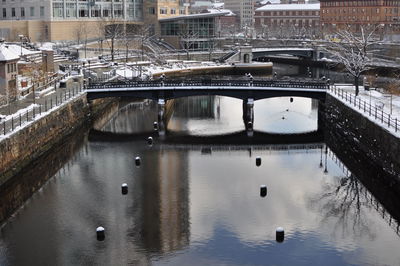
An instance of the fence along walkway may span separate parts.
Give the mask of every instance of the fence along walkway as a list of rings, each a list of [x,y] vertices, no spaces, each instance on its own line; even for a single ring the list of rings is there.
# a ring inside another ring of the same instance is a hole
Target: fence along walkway
[[[0,123],[0,136],[3,135],[3,136],[13,132],[17,130],[23,126],[39,117],[44,113],[54,108],[59,106],[65,102],[69,101],[72,98],[83,91],[83,88],[80,84],[69,89],[63,89],[58,91],[53,95],[46,96],[41,99],[37,103],[33,105],[32,109],[17,113],[9,116]]]
[[[383,108],[379,106],[374,106],[366,101],[361,99],[353,94],[346,91],[340,88],[334,86],[330,86],[330,91],[339,98],[349,103],[356,108],[362,112],[370,117],[374,118],[376,121],[380,122],[389,128],[393,128],[396,133],[400,128],[400,122],[398,118],[393,116],[389,113],[384,112]]]

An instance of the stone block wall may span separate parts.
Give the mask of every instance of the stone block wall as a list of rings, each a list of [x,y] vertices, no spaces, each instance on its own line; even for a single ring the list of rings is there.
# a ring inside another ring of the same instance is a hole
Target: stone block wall
[[[11,177],[19,171],[30,162],[41,155],[48,150],[55,144],[61,141],[66,136],[70,134],[80,125],[84,122],[89,112],[89,106],[85,94],[55,111],[6,138],[0,141],[0,185],[7,181]]]
[[[358,152],[361,156],[366,157],[381,166],[389,174],[396,177],[396,179],[400,180],[400,139],[386,129],[371,121],[366,117],[350,108],[332,96],[328,94],[326,100],[324,117],[327,130],[341,132],[344,138],[350,139],[357,147]],[[349,146],[348,149],[352,149],[354,147]]]

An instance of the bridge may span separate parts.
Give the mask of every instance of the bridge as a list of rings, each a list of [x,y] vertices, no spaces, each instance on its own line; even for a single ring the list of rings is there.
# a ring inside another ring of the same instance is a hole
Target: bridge
[[[288,55],[295,56],[303,58],[316,59],[317,57],[318,52],[314,48],[298,47],[291,47],[293,48],[287,47],[283,47],[281,48],[253,48],[252,51],[253,56],[253,60],[258,58],[271,56],[272,55]]]
[[[176,98],[205,95],[215,95],[232,97],[244,100],[251,99],[256,100],[275,97],[289,96],[290,97],[304,97],[324,100],[329,87],[328,83],[324,81],[304,80],[305,81],[298,80],[294,81],[270,79],[258,80],[213,80],[209,79],[197,80],[172,80],[164,81],[160,79],[155,81],[140,81],[110,82],[100,83],[92,82],[88,85],[87,92],[88,101],[100,98],[113,97],[133,98],[152,99],[157,101],[160,99],[167,100]]]
[[[165,124],[163,122],[165,114],[165,101],[171,99],[194,96],[209,95],[216,95],[237,98],[243,100],[243,118],[246,129],[252,131],[254,119],[254,100],[276,97],[303,97],[312,98],[324,101],[329,85],[326,81],[308,80],[284,80],[270,79],[254,80],[252,77],[247,80],[213,80],[209,79],[197,80],[166,80],[162,79],[151,81],[132,81],[132,80],[121,82],[90,82],[87,88],[87,96],[88,100],[111,97],[152,99],[158,102],[160,132],[164,131]]]

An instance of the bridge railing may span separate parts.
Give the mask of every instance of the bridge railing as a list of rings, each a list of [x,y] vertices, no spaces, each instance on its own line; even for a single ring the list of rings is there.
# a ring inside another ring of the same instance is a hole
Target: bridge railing
[[[210,80],[169,80],[161,81],[163,80],[145,81],[130,81],[108,82],[91,82],[89,85],[89,89],[100,89],[123,88],[139,88],[144,87],[148,88],[173,87],[261,87],[295,88],[318,89],[329,90],[329,84],[324,81],[314,81],[310,80],[304,81],[278,80],[273,79],[263,80]]]

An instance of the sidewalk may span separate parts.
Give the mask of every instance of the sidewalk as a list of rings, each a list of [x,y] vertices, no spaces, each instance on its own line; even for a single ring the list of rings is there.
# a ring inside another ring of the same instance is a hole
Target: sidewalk
[[[387,93],[383,93],[384,90],[379,88],[370,88],[370,91],[365,90],[363,86],[359,86],[359,94],[357,97],[369,103],[373,106],[382,107],[384,112],[392,115],[400,120],[400,96]],[[332,86],[334,86],[354,95],[355,95],[355,89],[354,85],[346,84],[337,84]]]

